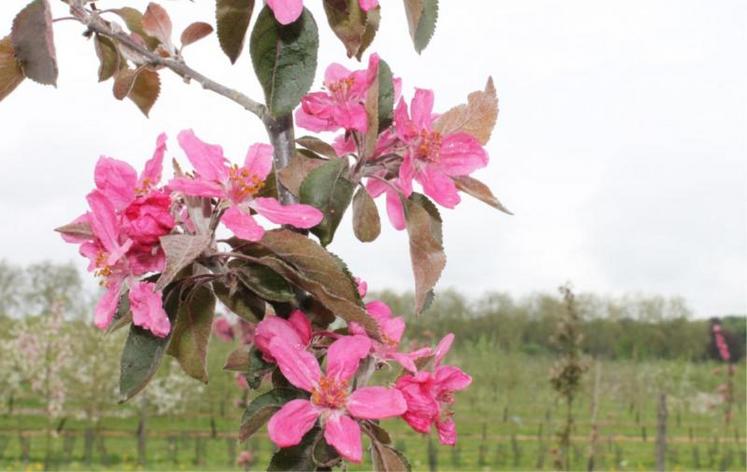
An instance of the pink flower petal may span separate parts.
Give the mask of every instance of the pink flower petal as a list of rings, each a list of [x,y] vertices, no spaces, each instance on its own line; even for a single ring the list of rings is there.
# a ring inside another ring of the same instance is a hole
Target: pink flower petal
[[[442,361],[450,350],[453,343],[455,337],[453,333],[449,333],[441,339],[434,351],[434,360],[436,365],[440,365]]]
[[[92,229],[96,237],[100,240],[107,252],[112,253],[118,252],[120,248],[119,237],[120,228],[118,219],[116,215],[115,210],[111,202],[101,190],[94,190],[87,195],[87,200],[91,209],[90,220]]]
[[[434,95],[432,90],[420,89],[416,89],[415,95],[411,103],[412,120],[417,128],[431,130],[433,103],[434,105]]]
[[[156,336],[161,337],[166,337],[169,333],[171,328],[171,324],[167,314],[164,310],[161,293],[155,291],[155,284],[148,282],[138,282],[131,287],[129,293],[129,298],[134,324],[150,331]]]
[[[283,25],[287,25],[297,20],[301,15],[303,11],[303,0],[266,0],[267,4],[272,10],[277,21]]]
[[[111,203],[116,210],[120,210],[127,206],[135,197],[135,189],[137,181],[137,173],[128,163],[107,157],[101,157],[96,164],[94,176],[97,189],[102,192]]]
[[[275,359],[281,371],[288,381],[296,387],[310,392],[317,386],[321,377],[321,371],[317,360],[312,354],[293,345],[283,338],[275,337],[270,343],[269,349],[271,354]]]
[[[340,380],[348,380],[354,375],[358,368],[361,360],[368,355],[371,348],[371,342],[367,337],[357,335],[355,336],[346,336],[340,338],[330,345],[327,354],[327,375]]]
[[[416,358],[409,354],[394,352],[389,355],[389,357],[397,362],[405,369],[411,372],[417,372],[417,367],[414,361]]]
[[[272,222],[278,224],[288,224],[300,228],[310,228],[315,226],[321,222],[324,216],[322,212],[310,205],[300,204],[283,205],[275,198],[261,197],[253,200],[250,204],[257,212]]]
[[[466,133],[455,133],[457,134],[448,135],[443,138],[440,150],[440,157],[439,166],[443,172],[450,176],[458,176],[467,175],[478,169],[483,168],[488,164],[488,154],[476,138]]]
[[[454,208],[461,200],[460,196],[452,179],[438,170],[430,167],[424,169],[422,173],[418,174],[418,179],[423,187],[424,193],[430,197],[439,204],[447,208]]]
[[[164,155],[167,148],[166,143],[167,138],[165,133],[161,133],[157,139],[156,148],[152,157],[146,163],[143,172],[140,177],[137,184],[139,191],[147,191],[150,187],[155,186],[160,182],[162,175],[162,168]]]
[[[383,334],[388,338],[398,344],[403,336],[406,326],[404,319],[401,317],[396,317],[380,322],[379,325],[380,329]]]
[[[377,322],[380,325],[390,319],[393,315],[391,308],[384,302],[380,300],[375,300],[370,302],[365,305],[367,311]]]
[[[362,419],[380,419],[394,417],[404,414],[407,409],[407,404],[403,396],[398,390],[382,387],[366,387],[353,391],[349,398],[346,407],[350,414],[354,417]]]
[[[361,8],[362,9],[367,12],[372,9],[378,6],[380,1],[376,0],[359,0],[359,4]]]
[[[278,316],[277,316],[266,316],[257,326],[255,332],[255,343],[258,349],[263,353],[266,360],[272,362],[275,360],[270,351],[270,344],[275,337],[280,337],[293,346],[299,349],[305,349],[307,342],[303,340],[296,328],[288,321]]]
[[[412,181],[415,176],[415,169],[413,163],[413,159],[408,153],[404,156],[400,167],[398,185],[400,189],[406,198],[409,198],[413,191],[412,185]]]
[[[327,68],[325,72],[324,84],[328,87],[336,82],[346,79],[351,75],[351,71],[340,64],[336,63],[331,63]]]
[[[362,104],[354,103],[355,104],[347,103],[335,107],[332,111],[332,119],[336,126],[332,129],[337,129],[341,127],[347,130],[356,130],[365,133],[368,127],[368,121],[367,112],[365,108]]]
[[[307,316],[300,310],[295,310],[289,315],[288,321],[293,327],[297,333],[304,347],[311,341],[312,333],[312,327],[311,322]]]
[[[187,177],[173,178],[168,184],[170,189],[174,191],[182,192],[187,195],[201,197],[222,197],[226,194],[223,188],[218,182],[199,179],[195,179]]]
[[[253,144],[248,151],[245,160],[244,167],[251,175],[256,177],[263,181],[267,178],[272,169],[273,161],[273,146],[266,144]]]
[[[310,401],[303,399],[297,399],[288,402],[270,418],[268,425],[268,433],[270,438],[277,446],[282,448],[294,446],[300,443],[303,437],[314,425],[319,415],[319,411],[312,405]]]
[[[401,139],[407,140],[412,137],[412,133],[417,133],[409,116],[408,107],[404,99],[401,98],[398,103],[394,111],[394,123],[397,134]]]
[[[264,234],[264,229],[255,221],[253,216],[243,211],[234,205],[226,211],[221,218],[222,223],[238,237],[248,241],[257,241],[261,240]]]
[[[107,329],[110,325],[116,312],[119,300],[122,283],[121,279],[115,279],[110,281],[106,291],[98,301],[94,313],[94,323],[96,327],[102,330]]]
[[[192,130],[183,130],[178,135],[178,141],[190,161],[197,172],[200,179],[209,180],[220,182],[225,181],[227,177],[227,161],[224,156],[222,147],[218,145],[209,144],[202,141],[196,136]]]
[[[387,212],[388,217],[392,225],[396,230],[400,231],[406,229],[406,219],[403,205],[400,197],[398,193],[393,191],[388,191],[386,196]]]
[[[471,384],[473,378],[455,366],[447,366],[439,366],[435,372],[435,383],[439,391],[445,391],[452,392],[464,390]]]
[[[456,444],[457,438],[456,426],[452,418],[450,417],[445,420],[436,422],[436,426],[439,436],[439,440],[441,444],[448,445],[452,446]]]
[[[336,449],[339,454],[346,460],[357,463],[361,461],[362,456],[361,432],[358,423],[345,414],[333,414],[328,417],[324,426],[324,435],[327,442]]]

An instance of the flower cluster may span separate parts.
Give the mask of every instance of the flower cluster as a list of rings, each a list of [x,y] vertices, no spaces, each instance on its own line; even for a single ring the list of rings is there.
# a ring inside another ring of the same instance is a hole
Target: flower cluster
[[[81,254],[89,259],[88,270],[96,275],[105,291],[95,309],[95,325],[106,330],[111,324],[123,293],[127,293],[133,323],[160,337],[166,337],[171,329],[171,322],[163,306],[162,293],[148,276],[165,270],[166,259],[160,238],[172,234],[192,234],[200,230],[190,215],[185,199],[189,197],[202,197],[211,207],[211,213],[237,236],[248,241],[256,241],[262,238],[265,229],[254,220],[253,213],[261,215],[274,223],[309,228],[319,223],[324,218],[320,211],[308,205],[281,205],[277,198],[257,196],[272,168],[272,147],[264,144],[251,145],[243,166],[228,163],[220,146],[204,143],[189,129],[178,134],[178,141],[196,171],[190,175],[179,175],[161,187],[162,165],[166,148],[166,136],[162,134],[158,138],[155,152],[140,175],[127,163],[108,157],[101,157],[96,165],[94,176],[95,188],[87,196],[89,210],[69,224],[58,229],[67,242],[79,244]]]

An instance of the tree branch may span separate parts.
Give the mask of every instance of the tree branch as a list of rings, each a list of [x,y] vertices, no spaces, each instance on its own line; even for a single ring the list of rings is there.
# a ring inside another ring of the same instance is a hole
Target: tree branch
[[[289,191],[282,183],[278,176],[279,171],[288,166],[295,152],[294,124],[292,115],[277,118],[273,118],[267,114],[264,120],[265,126],[274,150],[273,157],[275,173],[276,183],[280,200],[285,205],[298,203],[298,198]]]
[[[165,67],[187,80],[193,80],[201,84],[203,88],[221,95],[238,104],[264,121],[267,110],[264,105],[253,100],[240,92],[225,86],[210,79],[186,65],[183,60],[170,57],[163,57],[149,50],[122,31],[117,31],[97,14],[89,12],[85,8],[73,5],[70,10],[77,20],[86,25],[89,31],[103,35],[117,42],[142,58],[143,62],[148,65]]]

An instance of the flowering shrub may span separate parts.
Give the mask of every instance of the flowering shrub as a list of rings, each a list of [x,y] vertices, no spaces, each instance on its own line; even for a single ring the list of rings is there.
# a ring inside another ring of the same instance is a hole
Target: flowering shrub
[[[445,265],[440,207],[457,208],[463,192],[508,213],[487,186],[470,175],[490,162],[485,147],[497,120],[498,103],[492,79],[484,89],[470,94],[466,103],[435,114],[435,92],[417,88],[411,100],[402,97],[402,83],[378,54],[370,54],[365,69],[354,71],[335,63],[326,69],[323,90],[310,91],[316,71],[319,38],[316,21],[300,0],[268,0],[256,20],[248,42],[254,70],[266,96],[264,105],[214,81],[185,64],[183,49],[214,31],[209,23],[195,22],[182,31],[178,47],[173,40],[173,25],[166,9],[152,2],[143,13],[131,8],[100,10],[90,0],[64,0],[73,19],[84,25],[100,60],[99,80],[112,80],[115,99],[131,99],[147,116],[161,91],[159,75],[166,69],[238,104],[261,119],[270,143],[252,143],[242,163],[227,158],[219,145],[206,142],[188,128],[175,137],[192,170],[175,161],[171,179],[161,176],[168,143],[165,134],[158,137],[154,154],[139,174],[128,163],[108,157],[99,158],[85,212],[58,230],[66,241],[76,245],[104,290],[95,310],[95,325],[104,331],[130,327],[121,360],[120,395],[125,401],[144,389],[169,353],[189,376],[207,383],[206,357],[211,331],[224,341],[240,340],[240,347],[227,358],[226,369],[238,373],[238,386],[253,391],[266,384],[270,390],[250,400],[241,419],[240,438],[245,440],[268,422],[269,438],[280,448],[269,465],[273,469],[325,469],[345,461],[361,462],[365,435],[370,440],[373,463],[377,470],[400,470],[410,467],[402,454],[394,449],[379,420],[399,418],[424,435],[435,429],[442,443],[453,445],[457,439],[453,407],[456,393],[473,382],[468,374],[443,362],[455,337],[449,333],[437,346],[408,351],[402,341],[407,323],[380,300],[365,301],[367,284],[353,277],[345,263],[328,250],[346,211],[352,207],[354,235],[363,243],[375,240],[382,230],[375,198],[385,195],[386,211],[394,229],[408,231],[415,287],[415,313],[426,310]],[[0,42],[0,100],[26,79],[54,85],[58,74],[49,0],[33,0],[15,18],[11,35]],[[330,26],[350,56],[361,60],[378,31],[381,8],[377,0],[323,1]],[[241,53],[255,2],[217,0],[216,16],[219,44],[232,63]],[[404,1],[414,48],[420,53],[428,44],[436,26],[438,0]],[[374,372],[386,365],[402,368],[393,384],[375,385]],[[294,116],[298,126],[313,132],[340,132],[332,141],[313,136],[295,137]],[[214,314],[218,300],[241,320],[237,325]],[[221,225],[232,233],[226,240],[215,235]],[[158,379],[149,391],[166,390]]]

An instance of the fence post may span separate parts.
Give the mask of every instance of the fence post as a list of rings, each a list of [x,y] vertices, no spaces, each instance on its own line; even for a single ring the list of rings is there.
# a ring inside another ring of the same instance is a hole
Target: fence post
[[[667,432],[667,416],[666,393],[660,393],[659,398],[657,413],[656,453],[656,467],[657,471],[662,472],[666,469]]]

